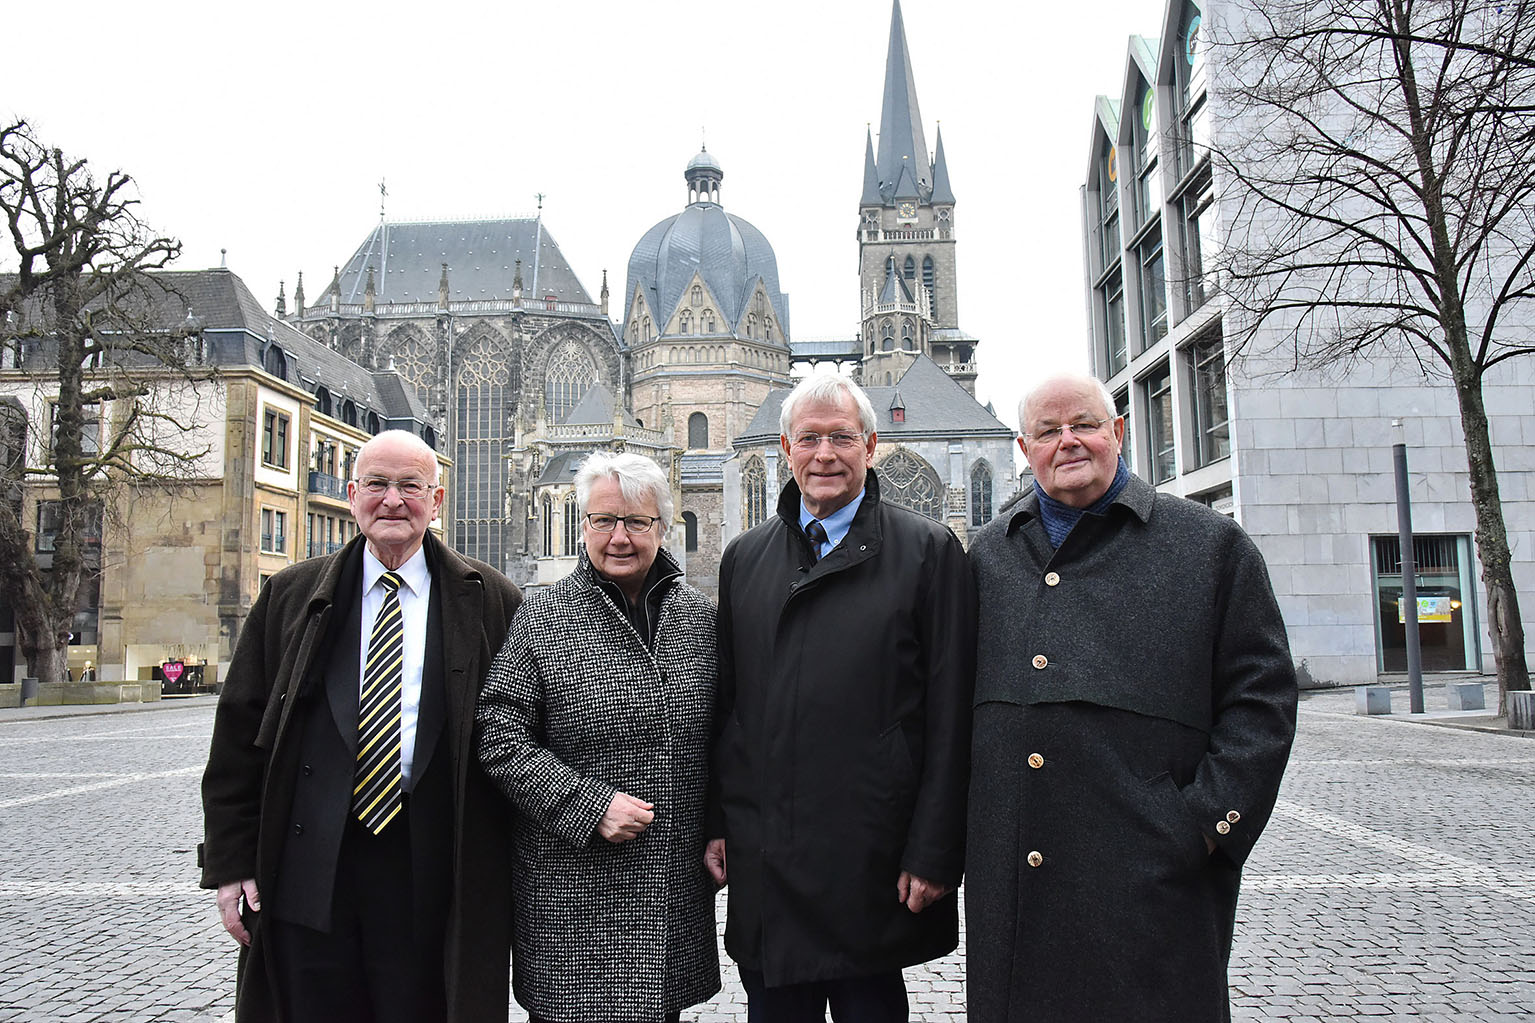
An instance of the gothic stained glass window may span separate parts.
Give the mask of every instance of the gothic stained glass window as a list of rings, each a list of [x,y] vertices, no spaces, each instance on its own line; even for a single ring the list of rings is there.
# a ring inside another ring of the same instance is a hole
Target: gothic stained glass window
[[[562,544],[562,555],[569,557],[576,556],[579,533],[579,518],[576,494],[572,493],[565,498],[564,505]]]
[[[742,471],[745,526],[749,529],[764,521],[767,513],[767,487],[766,472],[763,460],[754,454],[746,462]]]
[[[980,461],[972,469],[970,483],[970,525],[974,527],[983,526],[992,517],[993,491],[993,475],[987,462]]]
[[[392,359],[394,368],[401,376],[413,385],[418,396],[424,401],[429,400],[429,391],[436,377],[436,361],[435,344],[422,330],[413,325],[405,325],[395,329],[388,334],[382,349],[383,362],[387,367]]]
[[[545,378],[545,400],[548,423],[555,424],[562,423],[597,379],[596,367],[586,348],[574,340],[566,340],[558,345],[550,355]]]
[[[546,493],[541,499],[542,554],[547,557],[555,556],[553,535],[554,515],[552,497]]]
[[[924,459],[907,449],[899,448],[885,457],[876,467],[879,476],[882,498],[941,522],[944,489],[935,471]]]
[[[458,434],[455,447],[453,547],[459,552],[500,567],[504,564],[506,534],[505,507],[507,465],[502,453],[506,441],[507,401],[505,346],[496,344],[494,336],[486,332],[475,339],[465,351],[458,368],[456,421]]]
[[[929,318],[936,319],[935,267],[932,256],[924,256],[922,272],[923,284],[927,294]]]

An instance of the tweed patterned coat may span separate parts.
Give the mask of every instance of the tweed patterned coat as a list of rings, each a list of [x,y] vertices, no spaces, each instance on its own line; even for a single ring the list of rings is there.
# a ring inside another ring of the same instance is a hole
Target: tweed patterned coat
[[[714,886],[704,869],[702,824],[715,679],[716,611],[706,597],[682,581],[676,563],[663,548],[657,555],[671,581],[661,604],[653,650],[648,650],[621,611],[596,586],[594,572],[583,548],[577,570],[553,587],[528,597],[489,673],[477,707],[481,764],[518,809],[514,825],[514,991],[518,1002],[535,1016],[556,1023],[588,1021],[651,1021],[707,999],[720,988],[714,917]],[[604,840],[595,830],[616,789],[654,804],[655,820],[638,838],[615,845]]]

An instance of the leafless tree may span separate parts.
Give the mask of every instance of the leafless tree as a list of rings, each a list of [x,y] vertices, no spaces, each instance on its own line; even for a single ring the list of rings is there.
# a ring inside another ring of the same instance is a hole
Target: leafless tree
[[[84,584],[100,569],[101,528],[147,488],[174,487],[190,475],[201,453],[179,449],[184,422],[162,399],[168,380],[185,379],[189,363],[186,330],[164,317],[169,295],[152,273],[179,255],[179,241],[154,234],[139,217],[130,176],[115,170],[99,180],[85,161],[41,144],[28,123],[0,124],[0,205],[9,244],[0,253],[0,354],[13,381],[33,381],[50,391],[52,415],[38,417],[13,395],[0,405],[0,573],[29,673],[47,683],[66,678],[67,648]],[[40,559],[26,516],[29,497],[49,502],[49,551]]]
[[[1220,270],[1240,349],[1301,367],[1343,363],[1365,356],[1405,357],[1427,381],[1455,389],[1463,432],[1500,692],[1530,688],[1525,643],[1483,389],[1500,364],[1532,354],[1535,240],[1535,0],[1497,4],[1470,0],[1233,0],[1213,35],[1222,112],[1215,158],[1227,177],[1228,236]]]

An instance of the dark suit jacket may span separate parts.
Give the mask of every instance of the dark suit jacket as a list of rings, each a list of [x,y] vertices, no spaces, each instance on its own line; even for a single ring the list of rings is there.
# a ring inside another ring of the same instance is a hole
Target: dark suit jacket
[[[360,594],[361,536],[338,554],[297,564],[273,577],[263,589],[242,630],[220,700],[203,788],[205,818],[204,887],[254,876],[264,897],[264,908],[301,923],[318,908],[327,911],[344,809],[336,813],[339,786],[350,788],[352,765],[348,744],[355,743],[355,693],[333,704],[325,689],[328,674],[339,695],[348,671],[355,687],[357,636],[343,641]],[[434,582],[421,710],[426,726],[418,736],[412,811],[412,852],[422,864],[442,863],[437,894],[417,893],[417,920],[445,919],[445,966],[450,1020],[505,1020],[510,939],[509,826],[506,806],[473,761],[474,708],[479,687],[521,598],[517,588],[487,564],[460,557],[429,534],[423,541]],[[242,964],[236,1015],[240,1021],[278,1018],[266,940],[258,926]],[[345,738],[334,707],[349,700],[353,725]],[[292,842],[295,823],[317,827],[313,842]],[[323,865],[318,879],[306,876],[315,864]],[[421,786],[441,786],[435,798]]]

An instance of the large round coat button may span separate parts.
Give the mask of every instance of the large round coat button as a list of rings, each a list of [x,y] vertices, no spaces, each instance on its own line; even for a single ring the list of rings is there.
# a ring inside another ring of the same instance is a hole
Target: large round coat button
[[[1037,851],[1030,851],[1027,856],[1027,861],[1030,866],[1036,868],[1042,865],[1043,861],[1043,857],[1041,853]]]
[[[1044,580],[1047,586],[1054,587],[1058,585],[1060,581],[1060,577],[1057,572],[1051,571],[1045,575]]]
[[[1043,669],[1048,665],[1048,660],[1046,656],[1042,654],[1038,654],[1033,657],[1032,662],[1034,669]]]
[[[1044,763],[1044,758],[1039,753],[1031,753],[1027,759],[1029,766],[1034,769],[1038,769],[1042,767]]]
[[[1227,835],[1231,830],[1231,824],[1225,820],[1221,820],[1216,822],[1215,828],[1220,835]]]

